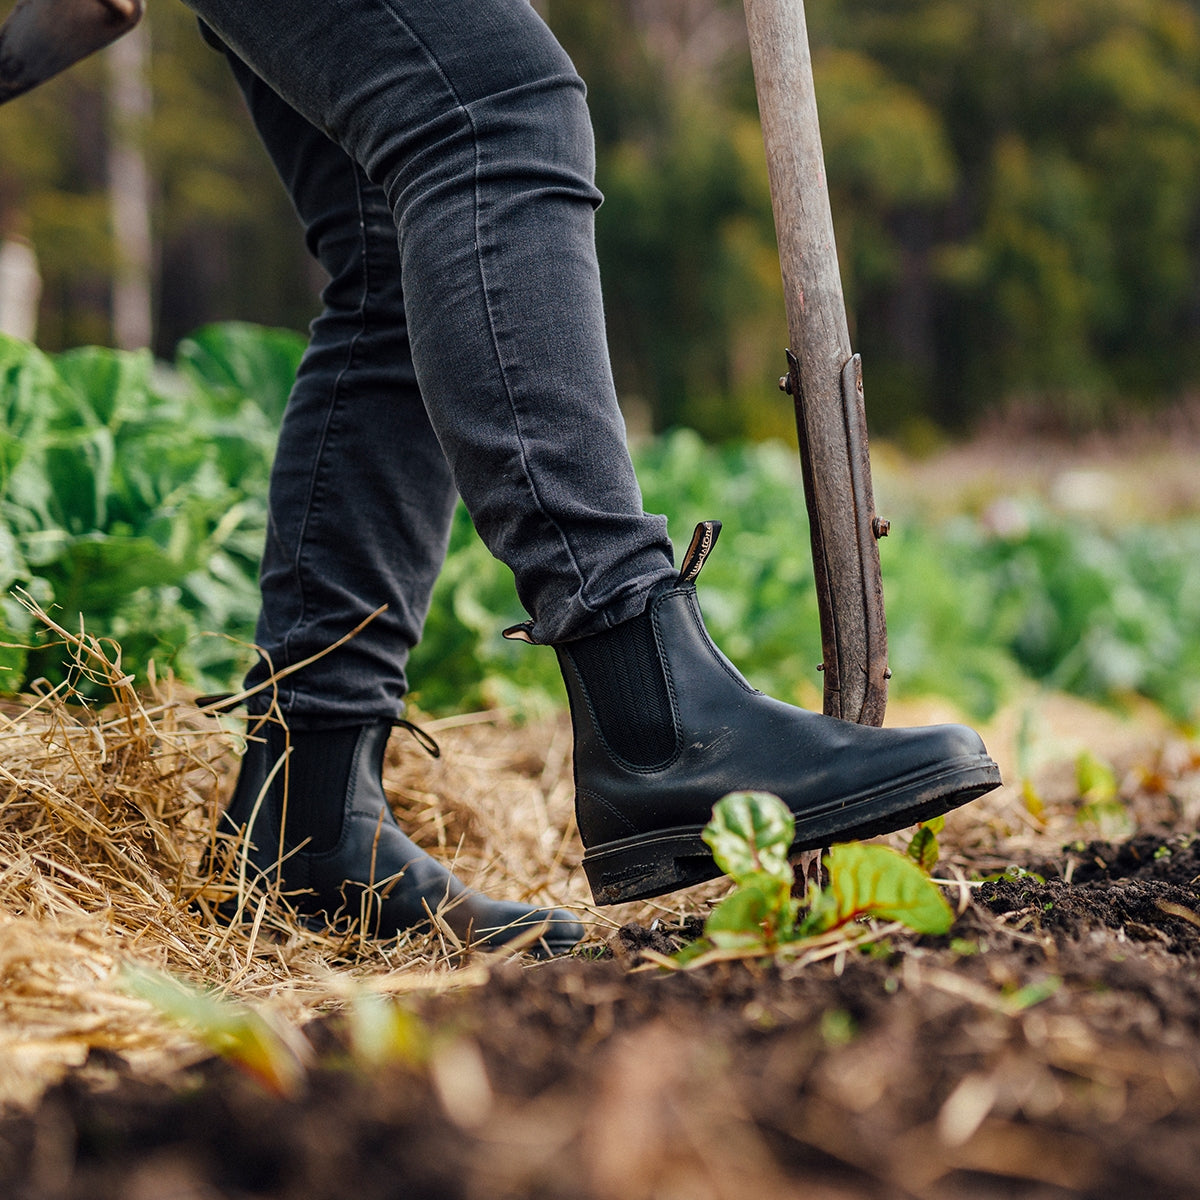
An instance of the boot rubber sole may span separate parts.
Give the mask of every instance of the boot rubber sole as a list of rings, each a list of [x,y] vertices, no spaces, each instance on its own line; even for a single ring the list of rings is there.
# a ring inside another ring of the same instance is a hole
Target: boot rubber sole
[[[837,842],[860,840],[902,829],[950,811],[996,788],[1001,782],[999,767],[986,753],[941,763],[937,768],[892,781],[884,788],[837,800],[795,816],[796,825],[792,851],[823,848]],[[722,874],[701,836],[704,825],[671,828],[609,842],[584,851],[583,864],[596,904],[609,905],[646,899],[716,878]]]
[[[524,939],[528,931],[539,930],[539,937],[523,946],[522,952],[538,959],[548,959],[569,953],[583,940],[586,931],[575,919],[562,919],[570,915],[562,910],[552,910],[563,914],[557,917],[548,909],[543,919],[535,919],[532,914],[525,920],[500,927],[481,929],[471,942],[474,949],[485,951],[501,951],[508,942]],[[281,894],[275,886],[264,886],[260,877],[248,881],[247,892],[254,899],[248,904],[232,898],[213,905],[212,914],[219,925],[250,924],[259,898],[265,894],[272,894],[276,901],[292,902],[289,906],[291,920],[313,933],[337,932],[343,936],[358,924],[346,916],[344,899],[333,914],[326,910],[308,912],[296,907],[294,901],[301,893]],[[368,936],[385,941],[403,934],[405,930],[396,929],[385,933],[369,932]],[[427,932],[430,924],[425,922],[411,929]]]

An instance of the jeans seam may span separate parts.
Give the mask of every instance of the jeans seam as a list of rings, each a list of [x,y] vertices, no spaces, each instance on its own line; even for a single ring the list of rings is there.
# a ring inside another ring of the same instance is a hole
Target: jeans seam
[[[481,167],[479,133],[470,105],[459,104],[472,132],[474,175],[473,181],[474,223],[476,247],[475,258],[484,308],[487,315],[488,333],[520,453],[523,479],[542,519],[556,534],[578,581],[578,594],[581,605],[589,612],[596,611],[584,595],[586,581],[568,537],[557,521],[547,512],[532,473],[528,468],[527,446],[497,333],[497,325],[492,303],[492,294],[481,253],[482,241],[480,181]],[[507,89],[486,98],[491,102],[499,96],[518,89]]]
[[[351,160],[361,233],[359,248],[363,279],[357,313],[359,325],[348,345],[346,359],[333,382],[330,400],[313,469],[293,567],[300,599],[299,614],[283,640],[286,661],[291,664],[292,646],[307,618],[307,600],[303,567],[310,525],[316,506],[315,496],[325,454],[329,443],[331,426],[342,395],[345,378],[353,366],[358,346],[365,331],[371,282],[370,256],[366,242],[366,216],[363,205],[360,170]],[[296,704],[304,694],[298,680],[291,687],[291,704]]]
[[[510,380],[500,346],[488,279],[480,249],[481,219],[480,191],[481,155],[479,129],[470,108],[483,100],[493,100],[515,89],[505,89],[476,101],[465,102],[433,49],[418,33],[389,0],[383,0],[383,4],[436,71],[469,129],[473,148],[473,224],[475,232],[475,262],[494,360],[512,422],[520,455],[521,475],[538,513],[548,528],[554,531],[577,580],[577,592],[580,604],[589,613],[602,612],[585,597],[586,579],[565,530],[547,511],[528,465],[529,456]],[[602,613],[607,627],[614,624],[611,618]],[[556,78],[570,78],[561,74]]]

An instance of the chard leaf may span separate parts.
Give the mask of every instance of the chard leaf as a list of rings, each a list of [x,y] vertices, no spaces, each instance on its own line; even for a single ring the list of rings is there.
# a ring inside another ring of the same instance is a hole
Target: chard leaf
[[[710,915],[705,924],[705,937],[722,950],[757,945],[768,951],[790,935],[794,927],[797,905],[790,895],[790,886],[785,880],[766,872],[758,872],[741,880],[737,889],[724,899]]]
[[[74,349],[57,355],[55,365],[61,379],[75,397],[75,419],[87,424],[98,423],[113,429],[131,414],[143,412],[150,402],[150,380],[153,362],[149,351],[118,351],[102,347],[88,346]]]
[[[714,806],[712,818],[702,835],[720,869],[739,883],[763,872],[790,887],[795,877],[787,857],[794,834],[794,817],[778,797],[765,792],[737,792],[725,796]]]
[[[872,844],[850,843],[832,847],[826,861],[829,882],[800,928],[800,936],[811,936],[839,927],[861,917],[872,917],[901,923],[919,933],[940,934],[948,931],[954,919],[952,910],[939,889],[912,859],[888,847]]]
[[[304,339],[292,331],[259,327],[237,321],[205,326],[178,344],[176,361],[179,369],[196,381],[226,393],[238,400],[242,397],[252,397],[273,420],[281,419],[305,345]]]
[[[939,859],[939,848],[936,831],[931,824],[922,823],[917,828],[907,848],[907,854],[926,874],[930,873]]]

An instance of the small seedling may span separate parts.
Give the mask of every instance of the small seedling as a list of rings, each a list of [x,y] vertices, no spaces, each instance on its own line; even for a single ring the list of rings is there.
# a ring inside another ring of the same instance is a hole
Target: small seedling
[[[1085,804],[1095,804],[1110,803],[1116,800],[1118,795],[1118,786],[1115,773],[1110,765],[1085,750],[1077,756],[1075,764],[1076,784],[1081,801]]]
[[[1132,832],[1133,822],[1127,809],[1120,798],[1118,780],[1112,767],[1088,751],[1084,751],[1077,757],[1075,765],[1076,784],[1080,799],[1080,806],[1076,815],[1078,822],[1096,824],[1105,837],[1115,838]]]
[[[1019,1013],[1044,1002],[1056,994],[1062,986],[1063,980],[1055,975],[1029,984],[1005,994],[1005,1007],[1013,1013]]]
[[[159,1012],[187,1028],[207,1047],[247,1074],[271,1093],[290,1097],[299,1091],[304,1081],[309,1048],[301,1036],[286,1038],[253,1008],[196,989],[169,975],[127,965],[122,972],[121,985],[125,991],[147,1002]]]
[[[927,874],[931,873],[940,856],[940,849],[937,836],[943,831],[945,824],[945,816],[939,816],[928,821],[919,824],[907,848],[907,854]]]
[[[1028,813],[1037,821],[1044,824],[1046,819],[1046,812],[1045,803],[1032,778],[1026,777],[1021,780],[1021,794],[1024,805]]]
[[[1038,884],[1046,883],[1045,876],[1015,864],[1011,864],[1002,871],[990,873],[975,877],[975,883],[989,883],[993,882],[1029,880]]]
[[[417,1015],[394,998],[361,989],[354,994],[345,1011],[345,1022],[352,1062],[359,1069],[373,1069],[395,1065],[416,1067],[426,1064],[431,1054],[431,1042],[428,1029]]]
[[[819,1026],[822,1039],[829,1048],[839,1048],[850,1044],[858,1034],[857,1023],[849,1012],[841,1008],[831,1008],[822,1013]]]
[[[1026,809],[1033,818],[1040,823],[1045,823],[1046,816],[1044,800],[1033,779],[1035,733],[1037,726],[1035,710],[1028,706],[1023,709],[1017,733],[1016,744],[1016,757],[1017,773],[1020,780],[1021,796]]]
[[[765,793],[746,792],[727,795],[714,806],[712,819],[702,834],[718,865],[737,885],[706,920],[704,936],[671,958],[647,955],[662,966],[692,966],[734,958],[791,957],[866,918],[899,923],[919,933],[946,933],[954,920],[950,906],[919,864],[911,858],[882,845],[855,843],[833,846],[824,861],[828,882],[824,888],[810,887],[808,914],[799,920],[799,905],[792,893],[794,873],[788,859],[794,835],[793,815],[778,797]]]

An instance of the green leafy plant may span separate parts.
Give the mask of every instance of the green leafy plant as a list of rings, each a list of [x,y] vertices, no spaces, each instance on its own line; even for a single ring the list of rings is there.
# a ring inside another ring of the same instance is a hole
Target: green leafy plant
[[[708,916],[702,937],[671,958],[652,954],[646,956],[665,967],[694,967],[722,960],[765,957],[794,958],[819,947],[856,942],[850,928],[865,918],[894,922],[921,933],[944,934],[953,923],[953,912],[939,890],[915,861],[891,848],[876,844],[852,843],[833,846],[824,859],[828,883],[822,888],[810,888],[808,914],[799,918],[800,905],[793,895],[795,876],[788,857],[794,834],[794,817],[779,798],[765,792],[732,793],[718,802],[702,835],[717,863],[737,886]]]
[[[710,915],[705,924],[705,939],[716,949],[771,954],[796,935],[797,902],[792,895],[795,874],[787,858],[794,832],[794,818],[781,800],[767,793],[745,792],[732,794],[719,801],[702,835],[722,870],[734,880],[737,886]]]
[[[126,992],[143,1000],[164,1016],[184,1027],[208,1048],[242,1070],[268,1091],[283,1096],[294,1095],[301,1089],[312,1050],[300,1034],[287,1036],[255,1009],[194,988],[167,974],[128,964],[123,970],[120,982]]]
[[[975,513],[932,521],[915,503],[894,508],[892,533],[881,546],[888,612],[892,694],[898,698],[932,694],[949,699],[977,720],[987,718],[1031,680],[1100,702],[1120,704],[1132,694],[1145,695],[1183,722],[1200,720],[1200,520],[1179,520],[1162,527],[1107,528],[1030,504],[1019,529],[997,534]],[[635,445],[634,458],[648,511],[666,513],[672,533],[683,539],[701,516],[718,515],[725,523],[722,543],[705,567],[699,598],[715,640],[755,686],[784,700],[819,709],[821,648],[803,494],[795,451],[779,443],[711,445],[689,430],[674,430]],[[412,655],[409,675],[419,703],[432,711],[479,702],[534,706],[563,702],[553,658],[501,639],[500,629],[525,618],[507,569],[491,557],[460,508],[423,642]],[[1040,802],[1031,784],[1025,798],[1036,816]]]
[[[431,1053],[431,1041],[428,1029],[416,1014],[395,1000],[364,989],[354,993],[344,1015],[352,1061],[360,1067],[373,1069],[398,1064],[415,1067],[427,1063]]]
[[[906,850],[909,857],[927,874],[931,873],[940,856],[940,849],[937,836],[943,831],[945,824],[945,816],[939,816],[928,821],[920,822]]]
[[[1113,838],[1128,836],[1133,832],[1135,823],[1120,795],[1119,783],[1112,766],[1086,749],[1078,755],[1075,762],[1076,786],[1081,800],[1075,817],[1079,823],[1097,825],[1104,836]]]
[[[820,892],[801,928],[801,934],[816,934],[843,927],[861,918],[875,918],[897,922],[916,932],[941,935],[947,932],[953,923],[953,912],[943,895],[922,869],[905,856],[888,847],[869,843],[848,843],[832,847],[825,861],[829,877],[828,884]]]
[[[0,690],[16,692],[41,676],[56,684],[71,673],[60,647],[37,640],[38,624],[12,594],[20,587],[60,624],[118,642],[125,670],[144,679],[151,661],[205,691],[227,690],[250,662],[258,602],[256,578],[266,524],[265,496],[277,429],[304,343],[294,334],[238,324],[207,327],[181,343],[172,362],[90,346],[52,357],[23,342],[0,338]],[[999,532],[975,514],[933,521],[915,504],[893,508],[892,534],[882,546],[894,696],[933,694],[951,700],[974,718],[986,718],[1028,679],[1100,701],[1119,703],[1134,693],[1148,697],[1184,723],[1200,719],[1200,520],[1111,529],[1029,504],[1015,527]],[[819,709],[821,648],[803,494],[795,450],[780,443],[709,445],[692,431],[675,430],[637,444],[633,450],[647,510],[667,514],[672,532],[683,539],[701,517],[720,516],[727,530],[701,581],[701,601],[714,639],[756,686],[787,701]],[[528,713],[563,704],[555,657],[503,639],[502,629],[525,618],[508,568],[492,557],[460,505],[422,640],[407,669],[416,703],[432,714],[493,705]],[[1024,800],[1036,818],[1041,798],[1027,781]]]
[[[24,342],[0,337],[0,638],[0,664],[9,674],[0,686],[12,692],[39,676],[57,684],[71,673],[58,645],[35,638],[36,624],[10,594],[18,586],[68,628],[84,620],[93,634],[119,642],[125,667],[143,676],[152,658],[200,686],[224,686],[250,657],[235,641],[251,637],[258,603],[256,575],[265,529],[267,480],[279,419],[303,345],[293,334],[239,325],[211,326],[181,344],[173,367],[153,362],[148,354],[87,347],[50,357]],[[86,695],[88,681],[73,680]]]
[[[201,1044],[250,1077],[267,1092],[286,1097],[298,1094],[319,1058],[302,1030],[293,1024],[273,1021],[253,1006],[193,987],[170,974],[133,964],[125,964],[117,981],[123,991],[149,1004],[157,1013],[182,1027]],[[461,1038],[453,1029],[431,1031],[424,1021],[399,999],[356,986],[347,994],[340,1022],[346,1052],[321,1056],[318,1065],[366,1073],[397,1066],[417,1070],[428,1069],[438,1054],[453,1050]]]

